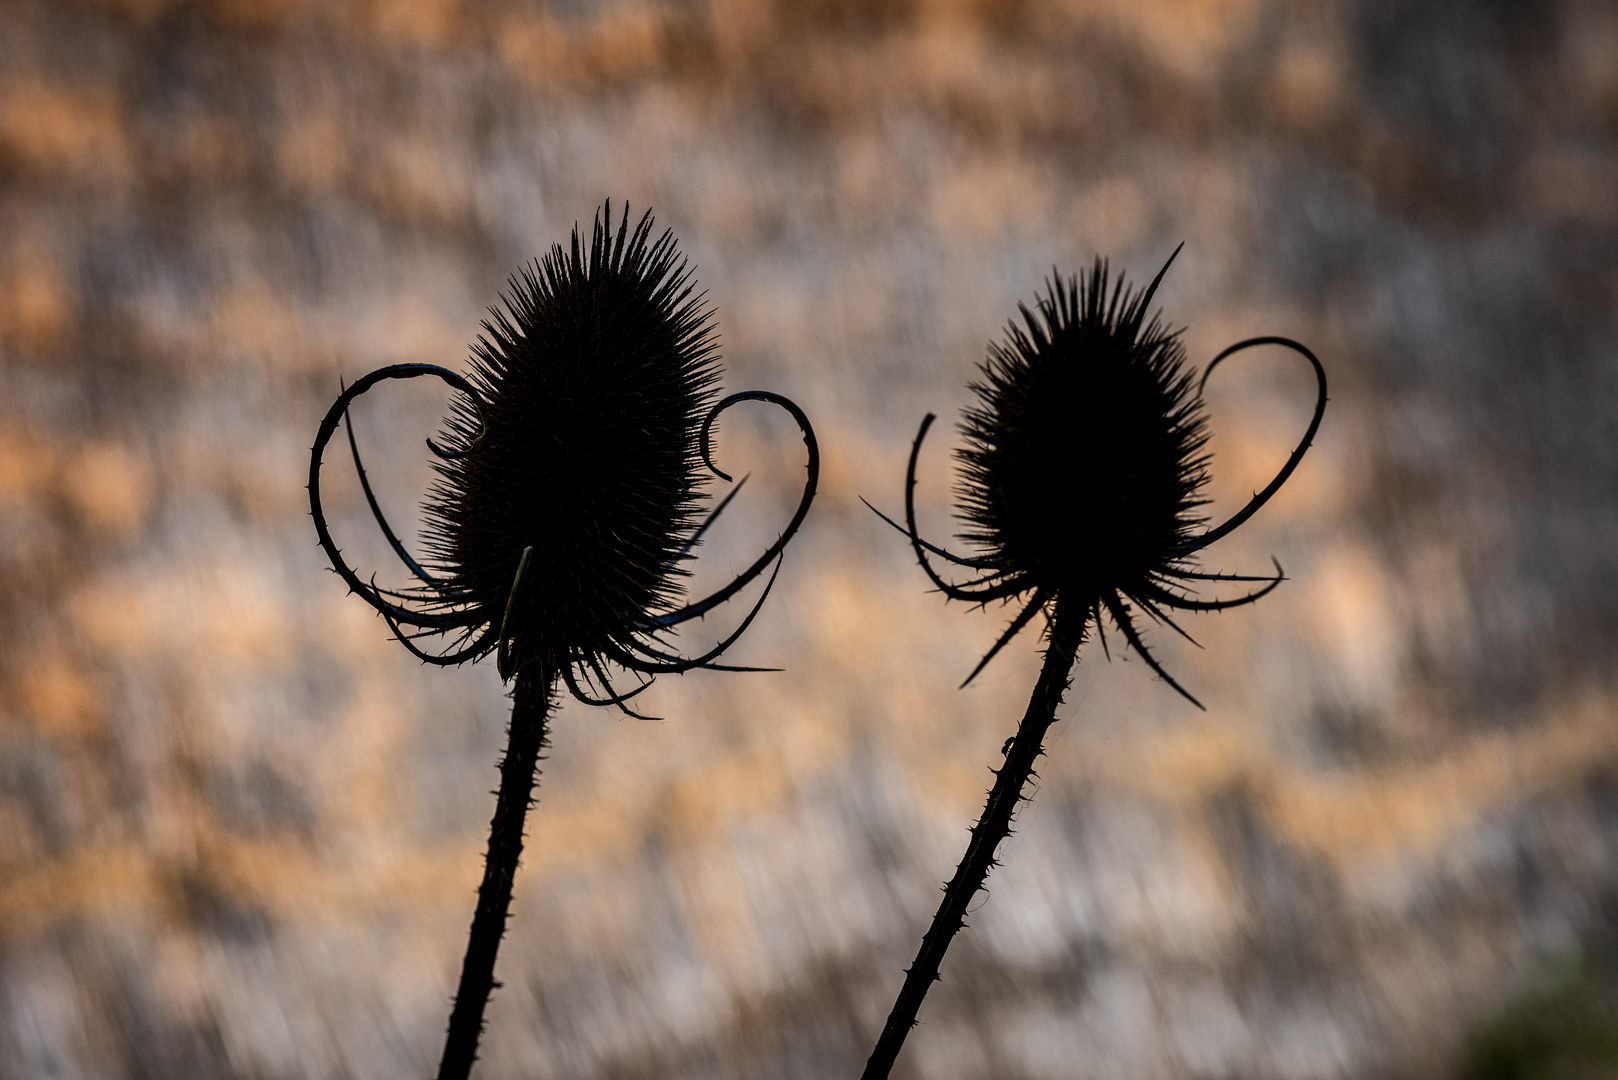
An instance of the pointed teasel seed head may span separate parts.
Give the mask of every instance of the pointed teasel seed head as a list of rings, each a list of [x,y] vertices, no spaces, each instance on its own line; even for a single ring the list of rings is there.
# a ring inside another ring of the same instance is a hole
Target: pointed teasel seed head
[[[683,553],[693,529],[704,477],[699,447],[700,424],[713,403],[719,372],[712,311],[695,291],[691,273],[667,230],[653,242],[650,211],[631,229],[626,205],[622,225],[613,231],[609,204],[597,218],[587,247],[574,229],[570,251],[559,246],[511,280],[503,311],[494,308],[473,351],[471,381],[479,392],[486,432],[479,441],[479,413],[467,399],[458,399],[446,424],[448,458],[434,465],[439,474],[425,507],[429,556],[446,578],[444,607],[476,607],[497,628],[505,622],[513,665],[538,658],[553,666],[623,646],[678,595]],[[512,584],[524,551],[533,547],[516,593]]]
[[[1109,289],[1107,265],[1099,259],[1084,278],[1052,278],[1033,312],[1021,305],[1022,324],[1010,323],[1004,341],[992,345],[961,427],[967,444],[956,453],[963,466],[956,511],[966,526],[961,538],[978,546],[996,575],[1062,596],[1077,610],[1090,610],[1102,595],[1137,592],[1138,587],[1173,570],[1203,518],[1197,514],[1208,463],[1204,414],[1179,335],[1145,316],[1150,295],[1129,290],[1121,276]]]

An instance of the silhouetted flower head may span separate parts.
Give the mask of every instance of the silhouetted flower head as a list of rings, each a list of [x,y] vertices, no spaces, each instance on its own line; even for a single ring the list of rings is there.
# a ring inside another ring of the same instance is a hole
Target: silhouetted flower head
[[[639,689],[619,695],[606,680],[607,663],[645,675],[710,666],[748,623],[707,654],[691,659],[670,654],[659,635],[723,602],[775,563],[805,515],[815,489],[819,456],[808,420],[793,402],[766,392],[746,392],[713,402],[720,373],[712,319],[669,232],[652,241],[650,212],[631,230],[627,213],[614,233],[609,210],[597,217],[588,248],[575,230],[569,251],[559,246],[513,279],[502,310],[491,310],[467,377],[430,365],[396,365],[370,374],[343,393],[323,422],[311,467],[311,493],[317,529],[340,574],[385,616],[411,652],[434,663],[459,663],[499,649],[503,675],[534,661],[562,674],[582,700],[620,704]],[[349,435],[364,489],[384,534],[422,584],[404,594],[360,583],[330,542],[318,501],[319,456],[352,399],[381,379],[434,374],[462,392],[453,404],[442,447],[431,442],[439,477],[426,504],[426,565],[410,558],[380,513]],[[747,399],[768,401],[786,408],[800,425],[810,452],[808,480],[796,515],[776,544],[731,584],[699,603],[676,609],[685,558],[725,502],[699,523],[699,504],[709,467],[708,439],[719,413]],[[416,637],[447,634],[459,639],[450,652],[433,656],[412,643]],[[580,688],[577,675],[605,696],[595,697]]]
[[[981,548],[1000,580],[1063,593],[1093,607],[1103,593],[1136,590],[1177,569],[1184,545],[1201,523],[1198,492],[1206,479],[1205,422],[1180,339],[1155,320],[1145,325],[1145,295],[1129,293],[1121,278],[1109,294],[1106,268],[1098,261],[1084,282],[1053,280],[1034,313],[1022,307],[1023,326],[1011,325],[1005,342],[991,345],[975,405],[966,411],[962,428],[969,444],[956,452],[964,467],[958,502],[969,529],[961,538]]]
[[[711,311],[694,295],[689,272],[668,232],[649,246],[650,217],[629,234],[627,218],[615,237],[599,222],[587,251],[575,235],[570,252],[557,248],[513,281],[504,312],[494,313],[476,347],[470,377],[483,409],[463,398],[450,419],[447,448],[463,452],[436,465],[441,477],[428,504],[428,552],[445,577],[443,603],[481,608],[491,621],[510,603],[508,646],[513,659],[623,648],[654,613],[674,607],[687,537],[695,527],[704,477],[698,435],[718,381]],[[523,551],[533,551],[520,589],[511,589]]]
[[[991,345],[973,405],[963,415],[958,515],[967,526],[960,538],[978,549],[975,557],[958,557],[924,541],[916,530],[913,499],[917,455],[933,416],[925,418],[912,451],[907,486],[907,529],[923,568],[948,597],[984,603],[1028,596],[1023,608],[968,681],[1039,611],[1063,607],[1083,628],[1106,613],[1138,653],[1177,690],[1196,703],[1157,663],[1139,639],[1130,613],[1136,608],[1173,628],[1165,609],[1217,610],[1255,601],[1283,580],[1278,564],[1274,578],[1198,573],[1191,556],[1249,518],[1288,478],[1315,436],[1327,398],[1324,371],[1310,350],[1288,339],[1269,337],[1238,342],[1215,358],[1199,382],[1188,366],[1179,331],[1170,331],[1147,310],[1168,264],[1144,292],[1134,292],[1099,259],[1083,279],[1054,277],[1032,311],[1023,305],[1002,342]],[[1242,512],[1214,530],[1202,531],[1201,493],[1209,462],[1201,387],[1216,365],[1240,350],[1263,344],[1281,345],[1302,354],[1316,369],[1319,393],[1313,421],[1283,470]],[[1266,581],[1259,591],[1231,600],[1198,600],[1183,594],[1191,581]],[[979,575],[966,583],[947,583],[930,567],[929,552]]]

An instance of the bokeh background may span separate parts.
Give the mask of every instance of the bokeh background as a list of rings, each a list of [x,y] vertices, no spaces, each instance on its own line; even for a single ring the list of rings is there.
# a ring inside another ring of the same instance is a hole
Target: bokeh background
[[[508,704],[491,667],[421,668],[324,566],[303,493],[309,442],[341,379],[402,360],[460,365],[508,275],[615,198],[673,228],[717,311],[730,389],[791,394],[813,415],[827,457],[821,496],[739,658],[784,673],[664,678],[644,699],[661,723],[568,704],[556,721],[478,1076],[550,1078],[852,1077],[864,1060],[1032,685],[1039,642],[1027,633],[965,691],[955,688],[1008,617],[945,604],[859,497],[897,508],[908,444],[924,412],[956,416],[987,344],[1048,276],[1106,256],[1140,280],[1186,243],[1158,298],[1197,361],[1250,334],[1291,334],[1329,366],[1334,396],[1316,450],[1267,511],[1208,554],[1208,569],[1262,571],[1274,553],[1292,580],[1257,607],[1185,620],[1202,651],[1159,629],[1149,641],[1209,709],[1197,713],[1131,656],[1086,648],[1030,803],[900,1062],[904,1078],[1517,1077],[1537,1054],[1611,1077],[1611,945],[1618,903],[1618,8],[1605,0],[554,0],[5,0],[0,5],[0,1078],[391,1078],[431,1074],[469,921]],[[1245,353],[1211,384],[1215,513],[1233,510],[1278,467],[1307,419],[1313,384],[1304,365],[1278,351]],[[803,473],[797,435],[763,408],[726,415],[718,461],[754,479],[702,556],[696,590],[743,567],[784,522]],[[354,415],[381,499],[409,537],[431,472],[423,445],[447,403],[440,387],[390,383]],[[334,452],[327,473],[334,527],[357,564],[404,581],[368,518],[349,461]],[[941,424],[921,467],[924,528],[949,538],[952,426]],[[739,607],[688,635],[694,648],[740,618]]]

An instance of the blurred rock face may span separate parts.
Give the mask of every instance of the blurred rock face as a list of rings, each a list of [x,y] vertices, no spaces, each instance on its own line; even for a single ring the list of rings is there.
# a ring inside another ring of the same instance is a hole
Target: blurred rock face
[[[1210,551],[1205,569],[1261,572],[1274,552],[1293,579],[1256,608],[1188,621],[1202,652],[1159,630],[1151,643],[1210,709],[1198,715],[1132,657],[1085,650],[1038,786],[900,1064],[914,1078],[1438,1076],[1456,1060],[1465,1034],[1554,957],[1611,936],[1618,883],[1618,742],[1612,660],[1618,640],[1618,16],[1609,4],[1015,0],[585,2],[12,1],[0,37],[0,1077],[402,1077],[432,1068],[469,919],[507,706],[492,670],[421,670],[323,566],[302,492],[310,439],[339,382],[389,361],[459,365],[507,276],[614,197],[674,228],[718,314],[730,390],[767,387],[805,404],[828,454],[823,493],[739,659],[785,672],[667,679],[646,697],[658,725],[569,706],[545,766],[480,1074],[489,1077],[837,1077],[863,1063],[1032,683],[1037,641],[1030,633],[964,692],[953,689],[1004,624],[930,595],[903,542],[857,502],[897,507],[907,446],[923,412],[956,415],[986,344],[1049,274],[1107,256],[1139,278],[1187,241],[1159,298],[1198,362],[1240,337],[1282,332],[1313,345],[1329,365],[1334,399],[1316,452],[1254,525]],[[1210,385],[1217,516],[1265,481],[1305,422],[1312,384],[1299,365],[1250,353]],[[701,559],[693,589],[728,578],[787,518],[802,444],[771,417],[727,415],[719,464],[754,480]],[[380,497],[411,537],[443,396],[403,385],[370,396],[354,417]],[[331,459],[333,526],[355,562],[402,582],[344,459]],[[921,469],[924,530],[948,536],[952,464],[936,445]]]

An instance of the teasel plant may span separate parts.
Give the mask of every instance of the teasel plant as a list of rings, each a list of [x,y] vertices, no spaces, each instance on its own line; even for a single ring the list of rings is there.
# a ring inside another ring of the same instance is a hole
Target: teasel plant
[[[465,1080],[474,1062],[507,916],[538,764],[560,683],[579,701],[642,716],[630,704],[657,676],[698,670],[759,671],[718,662],[758,615],[816,492],[820,458],[811,422],[795,402],[769,391],[746,391],[715,400],[720,373],[713,317],[669,231],[654,241],[649,210],[631,230],[627,206],[614,234],[610,201],[596,217],[588,248],[574,229],[570,251],[560,246],[513,278],[502,309],[492,309],[466,375],[426,363],[395,364],[373,371],[345,388],[322,419],[312,451],[308,491],[319,542],[347,587],[377,610],[402,645],[426,664],[455,665],[494,655],[501,680],[511,683],[513,704],[485,867],[438,1074],[439,1080]],[[712,427],[724,411],[747,401],[780,406],[797,422],[807,449],[807,477],[794,515],[774,543],[728,583],[699,601],[679,602],[693,549],[742,487],[740,482],[704,517],[700,512],[707,471],[730,483],[711,458]],[[427,441],[438,477],[424,504],[424,559],[412,557],[383,514],[363,466],[348,414],[350,403],[382,381],[434,376],[456,391],[440,442]],[[322,454],[343,422],[355,469],[376,526],[416,583],[395,591],[365,580],[341,557],[321,507]],[[764,588],[738,626],[710,649],[693,656],[679,655],[669,637],[681,626],[713,612],[768,572]]]
[[[1312,351],[1290,338],[1270,336],[1243,340],[1218,353],[1198,378],[1188,366],[1182,338],[1147,311],[1179,247],[1144,292],[1134,292],[1099,259],[1084,278],[1053,276],[1032,311],[1022,304],[1003,341],[992,344],[961,425],[956,513],[973,554],[957,555],[924,539],[917,528],[914,497],[918,457],[935,415],[926,415],[912,445],[906,477],[904,524],[875,511],[908,538],[927,579],[950,600],[1019,605],[1010,623],[962,684],[966,685],[1038,615],[1044,618],[1045,658],[1025,714],[1006,746],[988,800],[863,1073],[864,1080],[887,1078],[973,897],[982,888],[1043,750],[1043,739],[1067,690],[1079,648],[1093,626],[1105,652],[1104,620],[1172,688],[1198,709],[1203,705],[1164,669],[1140,637],[1137,612],[1187,638],[1170,611],[1220,611],[1255,602],[1285,580],[1278,561],[1267,576],[1209,573],[1194,568],[1196,554],[1246,523],[1291,477],[1318,432],[1327,401],[1326,371]],[[1211,373],[1229,357],[1259,346],[1282,346],[1308,361],[1317,379],[1317,396],[1310,424],[1279,473],[1235,515],[1211,529],[1200,512],[1210,459],[1202,392]],[[1226,599],[1198,599],[1195,588],[1227,582],[1257,584],[1252,592]],[[936,558],[966,580],[949,580],[932,565]]]

